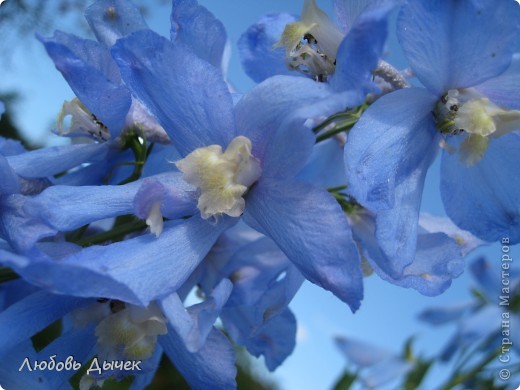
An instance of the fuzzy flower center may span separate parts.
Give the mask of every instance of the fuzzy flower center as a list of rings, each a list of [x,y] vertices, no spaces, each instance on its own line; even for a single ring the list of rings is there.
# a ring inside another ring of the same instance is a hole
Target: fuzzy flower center
[[[520,129],[520,110],[508,110],[500,107],[476,91],[471,89],[458,90],[454,89],[448,91],[437,103],[434,113],[438,128],[443,134],[454,135],[468,133],[459,149],[461,160],[470,166],[481,160],[488,147],[491,137],[498,137],[512,131]]]
[[[183,179],[194,186],[201,192],[198,199],[198,207],[204,219],[223,214],[238,218],[243,212],[245,207],[245,201],[243,197],[247,191],[261,176],[260,162],[251,154],[251,142],[247,137],[239,136],[232,140],[224,152],[219,145],[213,145],[196,149],[183,159],[176,163],[177,168],[184,174]]]
[[[167,321],[156,304],[152,304],[146,308],[127,304],[121,306],[118,310],[114,310],[97,325],[95,332],[98,339],[97,343],[100,356],[107,357],[116,360],[122,352],[123,358],[137,360],[144,360],[150,357],[155,349],[158,335],[163,335],[167,333],[166,323]]]
[[[99,141],[107,141],[110,137],[110,133],[107,127],[93,114],[85,106],[78,98],[75,98],[70,101],[64,103],[58,117],[57,124],[57,131],[58,135],[75,136],[81,136],[93,138]],[[70,122],[67,127],[65,119],[70,116]]]
[[[298,71],[306,75],[313,77],[319,81],[325,81],[329,75],[333,74],[335,70],[336,56],[338,48],[343,38],[342,34],[323,11],[317,7],[315,0],[306,0],[300,21],[288,24],[285,28],[281,38],[275,45],[275,47],[285,47],[286,51],[286,63],[289,69]]]

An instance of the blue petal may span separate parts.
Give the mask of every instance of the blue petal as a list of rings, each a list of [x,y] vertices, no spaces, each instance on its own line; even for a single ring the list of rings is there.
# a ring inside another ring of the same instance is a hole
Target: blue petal
[[[515,54],[511,65],[505,72],[494,78],[490,79],[475,87],[478,90],[495,103],[500,106],[511,109],[520,109],[520,99],[517,92],[520,90],[520,54]]]
[[[346,34],[353,26],[357,18],[368,5],[374,2],[374,0],[334,0],[334,10],[337,21],[342,31]]]
[[[422,0],[418,1],[410,1],[403,8],[398,20],[398,37],[410,65],[420,80],[426,87],[439,96],[453,88],[461,88],[474,86],[500,74],[508,68],[518,38],[520,14],[519,6],[511,1],[496,2],[475,0],[449,1],[438,0]]]
[[[26,152],[26,150],[19,140],[8,139],[0,136],[0,154],[1,154],[6,157],[24,153]]]
[[[501,291],[502,283],[499,275],[494,269],[492,265],[484,258],[480,257],[473,262],[470,266],[470,271],[479,284],[479,288],[488,298],[493,303],[496,299],[497,294]]]
[[[444,233],[453,239],[459,246],[462,255],[465,256],[475,249],[488,243],[479,239],[467,231],[459,229],[448,217],[439,217],[427,214],[428,213],[421,213],[420,215],[419,224],[422,229],[430,233]]]
[[[22,279],[17,279],[2,283],[0,290],[0,310],[3,310],[9,306],[23,299],[29,295],[37,291],[38,288],[26,282]]]
[[[223,55],[227,40],[227,37],[224,25],[210,12],[205,7],[198,5],[197,0],[173,0],[171,18],[171,40],[181,42],[191,49],[198,57],[208,62],[214,66],[220,69],[222,65]]]
[[[374,229],[374,219],[368,212],[359,212],[351,218],[354,238],[359,241],[371,266],[382,279],[399,286],[407,288],[413,288],[424,295],[431,296],[440,294],[450,286],[453,279],[459,276],[464,271],[464,262],[462,258],[460,249],[453,239],[442,233],[430,233],[420,232],[417,238],[417,248],[412,262],[408,264],[400,271],[404,262],[398,257],[387,257],[380,247]]]
[[[393,356],[392,353],[382,348],[354,339],[340,336],[335,338],[335,343],[349,361],[362,368],[369,367]]]
[[[139,390],[144,389],[151,383],[155,376],[157,368],[158,368],[163,354],[163,349],[158,345],[157,345],[153,354],[147,361],[147,365],[150,369],[146,372],[137,374],[134,379],[130,387],[130,390]]]
[[[0,194],[11,194],[20,192],[20,187],[18,177],[4,156],[0,155],[0,171],[2,174],[2,180],[0,183]]]
[[[468,167],[460,161],[458,154],[443,153],[441,169],[441,194],[447,215],[461,228],[469,231],[478,237],[486,241],[493,242],[508,236],[511,245],[520,242],[520,205],[518,201],[520,197],[520,172],[517,168],[520,164],[520,158],[517,152],[520,145],[520,132],[513,132],[492,140],[482,159],[472,166]]]
[[[51,186],[38,195],[26,199],[23,205],[23,211],[27,217],[42,221],[58,231],[70,231],[92,222],[121,215],[132,213],[134,198],[141,182],[135,182],[122,186],[83,186],[79,187],[65,186]]]
[[[431,157],[431,150],[437,149],[438,133],[433,126],[433,118],[431,112],[434,106],[435,98],[424,89],[416,88],[411,88],[397,91],[382,97],[368,108],[349,134],[345,150],[346,173],[349,183],[349,193],[354,196],[359,203],[372,210],[390,209],[396,205],[395,196],[396,188],[401,185],[403,181],[409,179],[425,161]]]
[[[208,338],[206,343],[202,349],[195,353],[189,352],[186,348],[183,341],[175,332],[173,328],[168,327],[168,334],[159,337],[159,342],[166,353],[177,369],[182,375],[193,390],[199,390],[214,389],[231,390],[236,388],[235,375],[236,377],[235,356],[233,348],[226,337],[216,329],[213,329]]]
[[[388,15],[396,6],[397,1],[385,1],[377,7],[371,7],[361,14],[356,20],[354,24],[340,45],[336,58],[336,70],[330,82],[335,91],[356,90],[362,89],[365,92],[370,92],[375,88],[371,81],[373,77],[372,72],[376,67],[382,54],[387,34],[387,19]]]
[[[328,188],[342,186],[346,184],[346,178],[343,159],[344,152],[343,147],[337,139],[330,139],[315,145],[307,163],[303,169],[296,177],[299,180],[306,181],[315,186],[321,188]]]
[[[252,154],[261,161],[263,172],[263,177],[277,177],[292,176],[302,169],[310,154],[315,141],[315,136],[305,123],[308,118],[327,116],[342,111],[348,106],[354,106],[360,103],[362,99],[355,93],[334,94],[329,86],[306,78],[283,76],[274,76],[258,85],[247,94],[237,103],[236,112],[237,127],[240,133],[252,140]]]
[[[177,294],[173,294],[162,300],[161,305],[162,309],[170,324],[175,330],[178,336],[182,338],[188,351],[193,352],[199,351],[204,345],[222,308],[226,302],[233,287],[231,282],[227,279],[223,279],[206,299],[204,302],[194,305],[186,309]]]
[[[111,50],[121,69],[122,76],[125,82],[139,100],[143,102],[165,130],[181,155],[185,156],[197,148],[217,144],[226,147],[235,134],[232,98],[219,70],[199,58],[181,43],[173,43],[151,31],[140,31],[118,41]]]
[[[95,333],[94,325],[90,325],[78,330],[73,330],[62,335],[48,345],[38,353],[38,360],[49,360],[49,357],[54,355],[57,362],[65,362],[68,356],[72,356],[77,363],[85,364],[96,354],[96,343],[97,339]],[[53,389],[61,389],[65,388],[69,385],[68,381],[75,371],[65,369],[62,371],[56,371],[49,375],[49,381]]]
[[[422,294],[428,296],[433,296],[438,295],[445,291],[451,284],[453,279],[461,275],[464,270],[464,263],[458,245],[450,238],[442,233],[433,233],[431,234],[419,234],[417,242],[417,249],[415,258],[413,262],[403,270],[403,276],[398,280],[392,282],[403,287],[413,288]]]
[[[2,213],[0,213],[0,237],[6,240],[17,252],[25,252],[30,250],[39,239],[52,236],[56,234],[56,230],[45,222],[37,218],[33,218],[24,211],[23,207],[26,201],[31,198],[18,195],[9,195],[11,196],[1,198],[0,201],[2,209]]]
[[[83,163],[101,161],[105,159],[108,151],[108,144],[90,144],[86,145],[69,145],[44,148],[8,157],[7,158],[9,164],[17,174],[26,178],[35,178],[51,176],[77,166]]]
[[[325,191],[319,190],[307,184],[284,180],[262,179],[252,190],[246,201],[245,221],[249,224],[261,226],[263,232],[273,239],[280,248],[297,267],[308,280],[332,292],[349,305],[352,311],[356,311],[360,304],[363,294],[362,278],[357,248],[353,240],[348,222],[343,212],[333,197]]]
[[[25,340],[31,337],[55,321],[62,317],[71,310],[89,304],[89,300],[66,296],[52,294],[45,291],[39,291],[10,306],[0,313],[0,332],[2,341],[0,344],[0,356],[9,353],[10,349]]]
[[[252,334],[248,332],[247,317],[250,311],[248,307],[241,308],[232,308],[223,310],[222,317],[224,324],[232,339],[237,343],[247,348],[249,353],[257,357],[264,356],[266,366],[271,371],[276,370],[293,351],[296,343],[296,319],[293,313],[287,308],[272,318]]]
[[[277,48],[273,47],[275,43],[279,41],[287,24],[295,22],[296,18],[290,14],[282,13],[277,13],[264,16],[256,23],[248,28],[241,36],[237,43],[242,64],[247,75],[256,82],[259,83],[272,76],[277,75],[290,75],[297,76],[294,71],[290,71],[285,62],[285,49],[281,47]]]
[[[472,301],[470,302],[464,303],[451,306],[435,307],[428,308],[422,311],[418,316],[420,320],[433,325],[439,325],[455,321],[460,319],[467,315],[469,311],[472,311],[478,307],[478,303]]]
[[[186,280],[210,249],[220,234],[236,221],[230,218],[225,218],[214,225],[195,216],[182,223],[165,222],[163,234],[158,238],[150,234],[103,246],[92,246],[60,259],[60,261],[48,258],[33,258],[29,260],[1,250],[2,260],[27,280],[37,285],[44,286],[58,293],[87,297],[91,296],[111,298],[142,306],[147,306],[153,300],[176,291]]]
[[[502,315],[502,311],[499,307],[488,305],[459,322],[457,331],[453,338],[448,343],[443,350],[440,356],[441,361],[447,361],[460,349],[469,347],[487,339],[487,338],[498,339],[500,327],[500,319]],[[494,344],[489,345],[491,351],[495,346]]]
[[[160,211],[163,216],[170,219],[177,219],[195,214],[198,212],[196,203],[195,188],[186,183],[182,178],[182,174],[176,173],[170,173],[144,179],[141,186],[134,199],[135,214],[142,219],[148,218],[152,205],[159,201],[161,205]]]
[[[57,388],[52,386],[48,377],[53,375],[48,371],[35,370],[29,371],[26,364],[20,372],[20,369],[25,359],[28,359],[32,367],[35,361],[39,360],[32,344],[31,340],[26,340],[7,355],[0,358],[0,375],[1,385],[8,389],[54,390]],[[46,356],[45,360],[48,360],[49,356]]]
[[[122,0],[103,0],[94,2],[85,12],[85,17],[96,37],[98,41],[104,44],[105,46],[110,47],[120,38],[139,30],[148,28],[138,8],[130,2]]]
[[[131,97],[127,88],[121,84],[119,72],[111,57],[108,49],[96,42],[82,39],[63,33],[56,32],[53,38],[38,37],[45,47],[49,55],[53,60],[57,68],[62,74],[80,101],[107,127],[113,136],[117,135],[122,129],[125,123],[125,118],[131,106]]]

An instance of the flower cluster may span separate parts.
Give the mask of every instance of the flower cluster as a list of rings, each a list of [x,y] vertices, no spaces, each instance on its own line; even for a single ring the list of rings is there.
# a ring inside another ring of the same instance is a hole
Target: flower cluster
[[[0,366],[17,368],[0,372],[6,388],[62,388],[75,372],[19,372],[20,355],[39,361],[49,356],[74,356],[79,363],[121,361],[142,361],[139,370],[98,369],[81,374],[80,388],[87,389],[107,379],[135,375],[131,388],[141,389],[151,382],[164,352],[193,389],[236,388],[234,343],[263,358],[269,370],[274,370],[294,351],[297,320],[288,306],[305,279],[331,292],[355,313],[363,298],[363,278],[373,273],[390,283],[430,296],[441,294],[464,269],[464,255],[480,245],[507,236],[513,245],[520,241],[520,179],[518,171],[520,138],[519,57],[513,53],[520,34],[520,8],[514,1],[440,0],[335,0],[335,18],[324,13],[314,0],[306,0],[300,18],[284,13],[265,16],[243,34],[238,44],[244,70],[259,85],[239,95],[227,80],[226,57],[227,34],[222,23],[194,0],[172,0],[170,38],[152,32],[135,6],[127,0],[97,0],[84,13],[96,41],[61,32],[38,38],[76,96],[59,112],[56,134],[76,139],[70,145],[27,151],[18,143],[0,138],[0,262],[3,282],[0,286]],[[437,153],[442,152],[441,194],[449,219],[419,213],[425,176]],[[401,72],[383,59],[390,14],[398,12],[397,35],[412,72]],[[37,352],[30,338],[58,320],[61,324],[60,336]],[[193,292],[199,296],[198,303],[188,303]]]

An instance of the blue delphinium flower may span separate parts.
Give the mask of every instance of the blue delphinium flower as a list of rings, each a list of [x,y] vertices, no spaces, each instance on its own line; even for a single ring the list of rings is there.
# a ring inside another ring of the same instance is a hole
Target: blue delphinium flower
[[[243,214],[247,222],[273,239],[308,279],[334,292],[356,310],[362,296],[359,260],[346,218],[334,199],[325,191],[292,179],[305,163],[314,144],[314,135],[303,125],[307,119],[320,115],[329,115],[360,103],[359,91],[337,94],[328,86],[308,79],[276,77],[267,81],[242,98],[235,108],[220,70],[195,55],[180,41],[171,42],[147,30],[141,30],[117,41],[112,50],[126,85],[158,119],[183,158],[175,164],[183,173],[183,184],[179,180],[179,174],[175,172],[119,187],[57,187],[31,199],[19,198],[26,217],[53,231],[70,231],[99,219],[129,213],[130,199],[135,195],[133,211],[140,217],[148,220],[158,238],[148,235],[101,247],[91,247],[62,257],[58,264],[49,253],[38,253],[33,264],[16,262],[17,271],[34,282],[43,283],[45,278],[58,292],[91,296],[101,285],[109,297],[146,306],[150,300],[179,288],[208,251],[220,233],[236,222],[235,218]],[[75,290],[58,280],[34,271],[39,267],[64,271],[75,277],[83,271],[93,279]],[[18,238],[26,250],[32,250],[41,235],[19,230]],[[112,278],[118,282],[111,289],[101,281]],[[162,215],[174,220],[162,225]],[[172,262],[171,253],[179,254],[179,260]],[[150,267],[149,258],[154,258],[154,267]],[[196,203],[195,216],[190,208]],[[52,200],[60,197],[59,205]],[[188,220],[178,220],[191,215]]]
[[[315,0],[306,0],[299,21],[291,15],[283,13],[265,16],[242,35],[238,43],[245,72],[254,80],[260,82],[271,76],[279,74],[301,75],[321,81],[328,81],[335,90],[362,89],[364,93],[374,91],[372,71],[377,67],[387,35],[387,18],[390,11],[400,4],[399,0],[365,1],[355,1],[359,12],[342,12],[341,26],[337,26],[317,5]],[[344,4],[337,7],[344,10]]]
[[[350,133],[345,150],[345,161],[350,193],[364,206],[377,214],[376,233],[379,244],[387,256],[394,260],[387,271],[397,277],[415,256],[418,228],[417,224],[425,175],[440,148],[446,149],[442,152],[441,192],[448,216],[460,227],[487,241],[494,241],[508,236],[512,243],[520,241],[519,194],[517,165],[520,134],[512,131],[520,128],[520,106],[517,93],[519,76],[517,59],[513,54],[519,31],[520,7],[512,1],[465,1],[411,1],[402,8],[398,23],[398,37],[412,69],[425,87],[400,90],[382,97],[370,107]]]
[[[305,279],[297,269],[272,241],[243,224],[239,223],[222,235],[203,262],[192,276],[205,295],[211,292],[222,279],[229,278],[233,284],[233,289],[220,314],[222,322],[229,336],[237,344],[245,347],[254,356],[264,356],[267,368],[273,372],[292,352],[296,343],[296,319],[288,305]]]
[[[403,378],[413,367],[412,362],[407,360],[403,357],[377,346],[361,341],[341,336],[335,338],[335,343],[344,355],[346,359],[356,367],[356,378],[360,378],[364,388],[375,389],[381,388],[395,383],[399,378]]]
[[[93,369],[81,377],[80,388],[85,389],[108,378],[113,377],[119,380],[128,375],[136,375],[130,389],[142,389],[152,381],[164,350],[192,388],[203,389],[213,386],[227,389],[236,388],[235,379],[234,351],[228,339],[212,325],[230,293],[231,283],[227,280],[219,284],[203,302],[185,309],[176,294],[165,298],[159,303],[155,302],[146,307],[139,307],[119,301],[105,299],[81,298],[52,294],[31,286],[20,280],[15,280],[2,285],[3,309],[0,315],[1,340],[0,349],[0,360],[2,364],[0,379],[3,385],[18,388],[31,384],[29,388],[50,389],[66,387],[71,376],[77,372],[77,368],[55,371],[30,370],[35,361],[50,361],[52,355],[56,362],[64,362],[69,356],[82,365]],[[36,354],[29,338],[61,318],[63,333]],[[103,361],[140,361],[138,370],[103,369]],[[89,364],[94,355],[98,360],[98,366]],[[190,335],[197,335],[196,342]]]

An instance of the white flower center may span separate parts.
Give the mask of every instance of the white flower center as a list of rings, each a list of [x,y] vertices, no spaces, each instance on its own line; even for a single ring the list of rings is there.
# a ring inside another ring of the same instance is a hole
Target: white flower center
[[[339,46],[343,38],[341,31],[336,27],[325,13],[317,7],[315,0],[306,0],[300,22],[291,23],[286,26],[281,38],[275,45],[275,47],[285,47],[286,51],[286,63],[289,69],[298,71],[304,74],[315,77],[319,81],[325,81],[328,75],[334,74],[335,69],[336,55]]]
[[[247,191],[261,176],[260,162],[251,154],[251,141],[243,136],[238,136],[232,140],[225,151],[218,145],[213,145],[197,149],[181,160],[176,163],[177,168],[184,174],[184,180],[198,188],[200,192],[198,207],[204,219],[223,214],[238,218],[244,211],[245,203],[243,196]]]
[[[473,165],[482,158],[490,142],[490,137],[498,137],[512,131],[520,129],[520,111],[501,108],[473,89],[466,89],[462,90],[449,90],[438,103],[434,112],[439,130],[443,133],[452,135],[464,132],[469,133],[459,148],[461,159],[468,165]]]
[[[98,120],[96,116],[90,112],[78,98],[75,98],[70,101],[64,103],[58,117],[57,124],[57,131],[58,135],[72,136],[73,137],[82,136],[91,137],[100,141],[107,141],[110,137],[110,133],[107,127],[102,122]],[[69,126],[67,127],[65,123],[65,118],[69,116],[71,117]]]
[[[163,335],[167,333],[166,323],[166,319],[157,305],[152,304],[146,308],[125,304],[123,308],[118,311],[112,313],[102,320],[96,327],[95,332],[98,339],[97,343],[98,347],[99,355],[106,359],[118,360],[121,351],[125,359],[144,360],[150,357],[155,349],[158,334]]]

